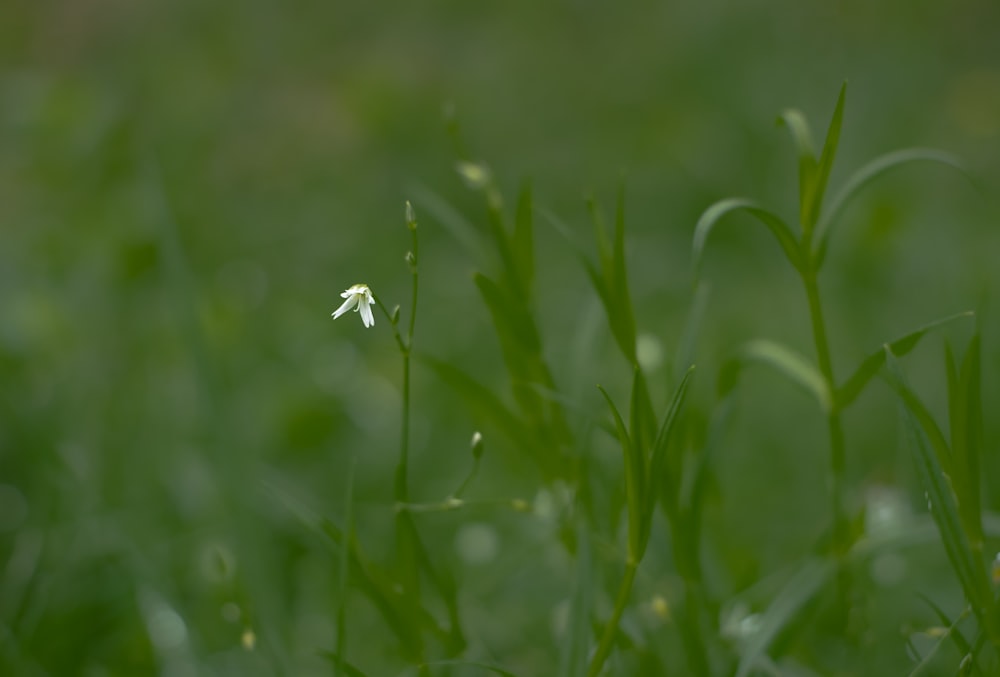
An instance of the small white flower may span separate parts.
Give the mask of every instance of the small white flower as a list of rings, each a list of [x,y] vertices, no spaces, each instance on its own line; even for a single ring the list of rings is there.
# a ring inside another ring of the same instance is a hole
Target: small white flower
[[[334,320],[352,309],[360,313],[363,323],[366,328],[374,325],[374,316],[370,306],[376,302],[369,288],[366,284],[355,284],[345,291],[341,293],[341,297],[346,299],[342,305],[331,314]]]

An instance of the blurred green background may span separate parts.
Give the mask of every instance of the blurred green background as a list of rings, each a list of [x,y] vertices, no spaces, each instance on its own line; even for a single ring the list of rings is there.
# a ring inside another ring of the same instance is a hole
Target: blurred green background
[[[842,142],[831,185],[877,154],[907,146],[934,146],[964,158],[980,188],[943,168],[914,165],[875,185],[847,212],[822,281],[839,375],[885,341],[941,315],[983,307],[986,411],[997,406],[997,190],[1000,179],[1000,4],[986,0],[805,3],[791,1],[408,3],[4,1],[0,15],[0,673],[13,675],[326,674],[334,636],[335,555],[295,517],[303,507],[340,520],[348,465],[357,460],[356,509],[361,541],[373,558],[388,564],[399,412],[399,357],[383,317],[365,331],[354,316],[331,322],[342,289],[365,280],[390,307],[409,298],[403,202],[411,199],[420,221],[422,274],[416,350],[453,362],[507,397],[500,352],[470,275],[497,265],[475,236],[485,234],[482,201],[459,180],[443,111],[454,111],[472,156],[491,166],[511,203],[522,180],[531,179],[537,205],[565,220],[587,251],[593,247],[583,198],[593,194],[610,214],[619,182],[626,186],[630,272],[640,328],[673,356],[691,305],[690,243],[694,222],[711,201],[733,194],[758,198],[794,220],[796,193],[794,148],[773,120],[784,107],[801,107],[821,139],[843,80],[849,82]],[[768,373],[749,376],[720,464],[707,544],[722,599],[808,552],[828,523],[824,421],[807,398]],[[456,566],[472,655],[496,660],[523,674],[550,674],[560,646],[558,612],[568,593],[570,564],[540,517],[479,509],[419,519],[435,556]],[[749,338],[766,335],[813,355],[803,293],[771,240],[734,220],[711,241],[705,273],[713,288],[697,352],[699,406],[711,408],[715,373],[728,351]],[[629,376],[571,246],[538,218],[540,320],[557,383],[584,410],[603,416],[596,382],[624,395]],[[533,469],[430,371],[415,369],[412,483],[415,500],[439,500],[453,490],[469,468],[468,439],[476,428],[487,438],[484,468],[470,495],[534,499],[542,484]],[[893,400],[877,383],[846,418],[852,500],[860,506],[873,486],[894,486],[916,512],[923,502],[898,441]],[[913,592],[955,591],[937,548],[904,553],[911,568],[884,595],[870,660],[904,666],[905,625],[922,612]],[[349,611],[350,659],[371,674],[400,674],[393,638],[369,604],[355,598]],[[943,412],[940,339],[930,340],[906,361],[916,387]],[[669,558],[643,566],[636,603],[669,583]],[[676,364],[655,371],[654,398],[663,403]],[[988,418],[987,440],[995,451],[1000,428]],[[257,639],[253,652],[240,645],[248,627]]]

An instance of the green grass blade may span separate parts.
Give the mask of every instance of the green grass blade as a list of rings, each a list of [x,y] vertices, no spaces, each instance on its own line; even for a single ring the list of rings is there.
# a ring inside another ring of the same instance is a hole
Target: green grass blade
[[[719,376],[719,393],[724,396],[734,388],[743,369],[750,364],[757,363],[768,365],[813,395],[825,413],[831,410],[833,399],[826,382],[817,368],[804,357],[787,347],[772,341],[759,339],[747,343],[740,349],[735,357],[724,365]]]
[[[839,142],[847,86],[845,82],[842,86],[827,134],[823,149],[818,164],[814,180],[810,190],[807,194],[807,202],[805,211],[806,219],[803,223],[806,232],[811,233],[818,219],[824,194],[826,189]]]
[[[431,369],[439,379],[463,397],[464,403],[474,415],[490,422],[513,443],[513,448],[520,452],[523,457],[537,464],[548,477],[559,476],[559,460],[549,447],[539,444],[538,438],[527,424],[510,409],[497,395],[493,390],[480,383],[462,370],[448,363],[420,353],[415,359]]]
[[[796,109],[787,109],[779,115],[778,124],[783,124],[788,128],[795,146],[798,158],[798,163],[800,222],[805,225],[808,221],[808,210],[809,196],[815,181],[817,166],[811,131],[804,114]]]
[[[982,563],[977,561],[962,526],[951,485],[941,466],[938,453],[929,448],[926,410],[918,405],[919,399],[907,384],[897,359],[886,346],[887,357],[886,362],[890,382],[900,397],[900,408],[904,427],[919,476],[927,494],[933,516],[937,525],[948,558],[977,617],[982,621],[987,610],[992,604],[992,595]],[[936,438],[941,432],[931,432]]]
[[[868,356],[842,386],[837,389],[835,403],[838,410],[842,410],[851,404],[863,390],[870,381],[879,371],[885,362],[886,355],[884,347]],[[970,310],[933,321],[889,343],[892,353],[898,357],[904,356],[914,349],[923,337],[932,330],[961,318],[974,317],[974,313]]]
[[[532,194],[530,183],[525,182],[520,193],[516,211],[514,232],[512,238],[512,246],[519,270],[523,288],[530,298],[533,292],[535,266]]]
[[[633,365],[637,365],[636,346],[636,326],[628,282],[625,254],[625,188],[623,184],[619,190],[616,215],[613,251],[612,276],[609,282],[613,303],[614,314],[609,307],[609,318],[613,324],[617,325],[616,332],[622,336],[622,347],[626,357]]]
[[[441,660],[439,661],[434,661],[423,664],[428,667],[445,666],[466,666],[478,668],[484,671],[493,673],[502,677],[518,677],[514,673],[494,664],[477,661],[463,660]]]
[[[336,670],[335,674],[340,675],[345,675],[348,677],[367,677],[366,673],[349,663],[345,661],[340,653],[336,651],[325,651],[320,654],[336,666]]]
[[[594,576],[589,531],[583,519],[577,519],[577,531],[574,586],[571,598],[567,632],[568,636],[561,646],[558,677],[576,677],[586,671],[591,632],[590,620],[592,600],[592,592],[598,584]]]
[[[801,269],[799,246],[789,226],[777,216],[750,200],[739,198],[729,198],[715,203],[703,212],[696,225],[693,240],[693,262],[695,281],[698,280],[703,255],[708,236],[722,217],[731,212],[740,211],[748,213],[769,229],[781,246],[788,260],[797,271]]]
[[[768,649],[775,638],[794,618],[796,614],[819,590],[830,577],[835,568],[834,563],[824,559],[810,559],[805,561],[774,599],[762,616],[761,625],[756,634],[749,639],[740,657],[736,677],[748,677],[759,661],[765,658]]]
[[[525,306],[521,305],[521,299],[512,299],[495,281],[480,273],[475,273],[474,282],[490,312],[497,333],[502,343],[507,342],[512,349],[516,346],[516,352],[524,351],[532,355],[541,354],[541,345],[533,321]]]
[[[949,628],[949,635],[962,656],[972,654],[972,647],[957,626],[963,619],[965,614],[961,615],[953,622],[942,609],[929,598],[923,594],[917,593],[917,596],[934,612],[942,626]],[[974,666],[978,672],[978,666]]]
[[[950,166],[965,174],[965,168],[955,156],[939,150],[922,148],[913,148],[892,152],[874,159],[853,174],[831,201],[829,207],[822,216],[817,224],[815,232],[816,248],[816,268],[820,267],[825,257],[832,228],[851,199],[855,197],[861,189],[883,174],[892,169],[912,162],[923,161],[934,162]]]
[[[335,648],[336,666],[335,675],[351,674],[345,670],[346,640],[346,617],[348,578],[350,567],[350,549],[346,547],[340,547],[339,569],[336,592],[337,605],[336,614],[336,622],[337,626]],[[344,531],[349,541],[353,537],[354,526],[353,519],[353,497],[355,458],[352,456],[348,469],[344,500]]]
[[[664,503],[668,506],[668,514],[676,515],[678,508],[679,477],[667,477],[664,483],[664,475],[669,475],[669,465],[667,461],[667,453],[672,432],[695,369],[693,365],[686,372],[677,389],[660,425],[653,445],[649,472],[646,478],[643,512],[647,526],[651,521],[657,498],[657,487],[668,486],[673,494],[664,497]]]
[[[611,397],[601,385],[597,387],[606,400],[613,417],[616,431],[623,454],[626,500],[628,519],[628,540],[630,561],[638,561],[640,549],[641,503],[641,495],[642,485],[635,444],[631,438],[623,420]]]
[[[980,459],[985,445],[982,406],[980,364],[980,336],[977,332],[971,339],[956,378],[949,378],[950,423],[953,458],[953,482],[958,499],[961,516],[974,551],[981,553],[984,539],[981,516]],[[952,361],[948,355],[949,366]]]

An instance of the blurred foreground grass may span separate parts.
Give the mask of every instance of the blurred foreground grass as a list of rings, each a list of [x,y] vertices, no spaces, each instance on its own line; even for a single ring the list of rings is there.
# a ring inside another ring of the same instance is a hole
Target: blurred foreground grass
[[[382,315],[374,330],[327,318],[347,285],[366,280],[390,307],[409,298],[402,202],[411,199],[420,217],[422,286],[415,349],[465,370],[510,403],[501,349],[470,273],[498,271],[481,200],[459,178],[442,110],[455,110],[473,159],[490,165],[512,213],[521,180],[530,177],[536,209],[537,318],[551,372],[610,503],[621,499],[621,459],[613,438],[594,428],[608,416],[596,382],[626,403],[632,376],[574,251],[542,214],[554,214],[588,253],[594,250],[584,196],[594,195],[612,223],[618,183],[626,185],[628,277],[658,416],[685,366],[673,362],[692,308],[690,241],[696,220],[709,203],[730,194],[753,196],[791,219],[795,213],[795,154],[773,119],[785,106],[800,106],[822,132],[843,78],[852,87],[831,186],[875,155],[903,146],[930,145],[960,155],[981,189],[941,169],[913,166],[871,187],[846,214],[822,279],[835,366],[855,364],[886,340],[958,310],[981,309],[984,411],[997,407],[997,187],[1000,177],[1000,61],[994,37],[1000,10],[986,1],[808,7],[789,2],[600,5],[595,3],[387,6],[164,3],[136,6],[104,1],[5,4],[0,15],[0,672],[13,675],[316,674],[331,671],[340,555],[303,526],[302,513],[344,518],[347,467],[356,462],[353,492],[358,539],[371,559],[391,568],[400,383],[397,351]],[[414,517],[434,561],[455,573],[470,658],[498,663],[518,674],[553,674],[574,628],[573,585],[586,561],[563,547],[557,517],[569,487],[550,483],[498,427],[419,361],[414,366],[410,484],[414,502],[439,501],[453,491],[470,468],[469,437],[482,429],[486,451],[469,499],[525,499],[535,512],[525,514],[488,505]],[[830,518],[825,423],[808,397],[763,369],[738,390],[736,412],[719,445],[705,515],[705,583],[716,600],[743,600],[702,621],[736,632],[771,600],[791,565],[814,553]],[[693,358],[699,367],[688,401],[692,417],[711,417],[719,368],[740,344],[763,335],[812,356],[805,299],[774,244],[752,230],[734,227],[715,237],[702,276],[713,284]],[[906,641],[940,621],[916,594],[928,595],[954,619],[963,609],[960,589],[936,540],[871,561],[853,619],[854,645],[823,632],[788,670],[877,674],[909,670]],[[927,506],[901,438],[891,389],[875,384],[846,414],[848,504],[910,527]],[[678,621],[662,614],[680,587],[665,524],[658,520],[622,627],[644,664],[621,663],[619,671],[684,670]],[[353,592],[346,608],[348,660],[374,675],[404,672],[398,644],[373,606]],[[613,522],[593,536],[594,624],[607,619],[624,559]],[[905,357],[905,373],[940,421],[948,408],[939,336]],[[999,425],[987,415],[984,477],[996,478]],[[986,483],[985,507],[1000,509],[995,480]],[[963,346],[970,327],[954,326],[944,333]],[[957,665],[956,649],[946,646],[942,665]]]

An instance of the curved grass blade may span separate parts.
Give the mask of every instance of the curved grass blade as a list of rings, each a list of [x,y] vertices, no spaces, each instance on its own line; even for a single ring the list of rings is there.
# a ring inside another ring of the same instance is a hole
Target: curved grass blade
[[[706,209],[697,222],[693,238],[693,263],[696,282],[700,273],[701,262],[708,236],[720,219],[729,213],[735,211],[744,211],[766,226],[779,242],[788,260],[796,270],[801,270],[801,259],[798,245],[790,228],[782,219],[750,200],[741,198],[729,198],[717,202]]]
[[[815,256],[817,269],[822,265],[826,254],[831,230],[849,201],[863,188],[876,178],[892,169],[911,162],[924,161],[937,162],[954,168],[967,175],[965,168],[955,156],[939,150],[922,148],[913,148],[891,152],[874,159],[854,173],[830,202],[830,206],[818,222],[815,230],[816,244]]]
[[[805,116],[799,109],[788,109],[779,114],[778,123],[786,126],[790,133],[798,155],[798,164],[800,220],[803,225],[807,222],[809,195],[815,182],[817,166],[811,131]]]
[[[830,412],[833,402],[833,397],[825,380],[817,368],[804,357],[785,346],[768,340],[761,339],[748,342],[742,347],[734,358],[724,365],[719,375],[719,387],[720,395],[725,396],[735,387],[741,371],[750,363],[761,363],[770,366],[813,395],[824,412]]]
[[[793,619],[795,615],[817,592],[831,575],[835,568],[833,562],[823,559],[808,559],[777,595],[763,615],[759,630],[747,643],[739,661],[736,677],[748,677],[759,661],[766,658],[766,652],[775,638]]]
[[[877,374],[885,362],[886,355],[884,347],[869,355],[849,378],[837,390],[835,398],[835,404],[838,411],[844,409],[854,401],[873,377]],[[974,317],[975,313],[971,311],[965,311],[929,323],[895,340],[888,344],[893,354],[899,357],[904,356],[914,349],[926,333],[941,326],[962,318]]]
[[[934,426],[928,430],[927,423],[929,416],[923,407],[917,405],[919,399],[906,382],[900,364],[886,345],[886,362],[889,380],[900,397],[900,409],[906,434],[909,440],[917,471],[927,494],[933,516],[947,555],[977,618],[982,622],[992,620],[987,614],[993,601],[989,583],[981,561],[977,561],[962,526],[951,485],[942,468],[938,455],[928,447],[928,432],[932,441],[943,442],[943,436]]]

